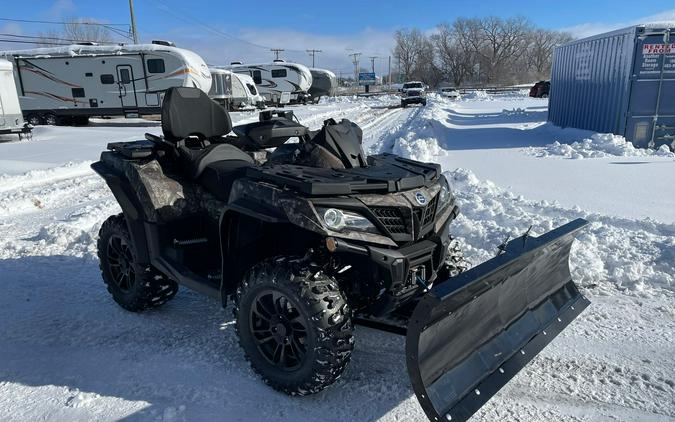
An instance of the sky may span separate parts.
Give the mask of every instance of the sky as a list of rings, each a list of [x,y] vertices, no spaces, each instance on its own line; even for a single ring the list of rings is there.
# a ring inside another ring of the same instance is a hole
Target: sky
[[[440,22],[451,22],[458,17],[483,17],[492,15],[502,17],[524,16],[541,28],[569,31],[578,38],[639,23],[658,21],[675,21],[675,3],[671,0],[651,0],[639,2],[632,0],[602,0],[588,1],[568,0],[561,2],[487,0],[477,1],[409,0],[370,1],[343,0],[332,2],[301,0],[282,1],[134,0],[138,31],[142,42],[161,39],[174,41],[177,46],[194,50],[210,64],[226,64],[234,60],[251,63],[272,60],[271,48],[283,48],[282,59],[312,65],[307,49],[320,49],[315,58],[317,67],[324,67],[337,72],[349,73],[353,69],[349,53],[360,52],[363,67],[370,64],[368,57],[375,56],[376,72],[385,73],[393,45],[393,32],[398,29],[415,27],[429,34]],[[129,0],[31,0],[29,1],[4,1],[0,18],[59,22],[71,18],[88,18],[111,24],[129,25]],[[6,34],[30,36],[57,29],[60,25],[0,21],[0,40],[10,38]],[[0,41],[0,49],[31,48],[29,44],[10,44]],[[114,26],[127,31],[129,26]]]

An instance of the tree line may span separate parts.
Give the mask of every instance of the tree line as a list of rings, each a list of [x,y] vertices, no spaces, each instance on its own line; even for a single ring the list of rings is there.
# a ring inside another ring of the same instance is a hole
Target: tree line
[[[398,74],[393,75],[394,80],[420,80],[431,86],[447,83],[456,86],[478,85],[482,86],[526,83],[549,78],[551,69],[554,48],[573,39],[569,33],[538,28],[528,19],[521,17],[504,19],[497,17],[459,18],[451,23],[440,23],[431,34],[427,35],[415,28],[406,28],[395,31],[394,63]]]

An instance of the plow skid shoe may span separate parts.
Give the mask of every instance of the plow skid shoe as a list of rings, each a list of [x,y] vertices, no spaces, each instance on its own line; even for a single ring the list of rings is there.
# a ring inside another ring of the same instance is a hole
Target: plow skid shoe
[[[588,222],[578,219],[538,237],[521,237],[513,240],[506,245],[502,254],[456,277],[436,285],[418,303],[408,323],[406,342],[407,367],[414,391],[426,415],[433,421],[463,421],[468,419],[565,328],[590,302],[580,294],[572,280],[568,262],[574,235]]]

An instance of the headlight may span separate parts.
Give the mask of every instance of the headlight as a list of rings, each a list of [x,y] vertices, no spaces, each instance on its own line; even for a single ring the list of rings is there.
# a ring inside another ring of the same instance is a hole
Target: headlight
[[[445,208],[448,204],[452,196],[451,190],[449,184],[449,183],[444,175],[441,175],[439,179],[440,185],[441,185],[441,189],[439,193],[439,200],[440,204],[439,205],[441,209]]]
[[[342,210],[334,208],[328,208],[316,207],[317,211],[322,219],[325,226],[330,230],[339,232],[344,231],[357,231],[374,233],[378,233],[377,229],[368,219],[357,213],[345,210]]]

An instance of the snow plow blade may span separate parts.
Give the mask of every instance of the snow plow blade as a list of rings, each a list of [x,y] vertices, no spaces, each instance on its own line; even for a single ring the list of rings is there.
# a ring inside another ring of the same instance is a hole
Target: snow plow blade
[[[522,236],[511,241],[504,247],[502,254],[456,277],[436,285],[418,303],[408,323],[406,342],[407,367],[414,391],[424,411],[431,421],[466,421],[495,394],[591,303],[579,292],[572,279],[568,262],[574,235],[588,222],[578,219],[538,237]]]

